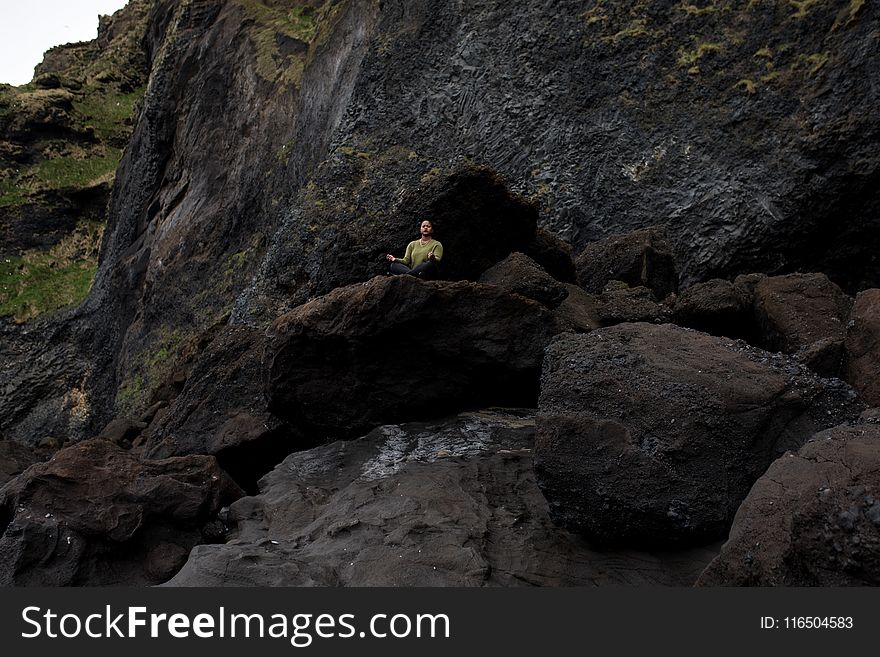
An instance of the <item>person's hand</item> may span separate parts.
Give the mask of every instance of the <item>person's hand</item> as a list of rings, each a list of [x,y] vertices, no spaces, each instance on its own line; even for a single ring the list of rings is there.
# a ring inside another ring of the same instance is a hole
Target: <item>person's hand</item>
[[[389,254],[386,254],[386,260],[390,261],[388,262],[392,262],[396,259],[393,255]]]
[[[428,254],[427,258],[431,261],[435,260],[435,255],[433,251]]]

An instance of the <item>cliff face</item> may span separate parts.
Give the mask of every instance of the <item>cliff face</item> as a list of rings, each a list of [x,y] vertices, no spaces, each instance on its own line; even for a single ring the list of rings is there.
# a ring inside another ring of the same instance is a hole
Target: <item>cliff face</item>
[[[232,322],[261,325],[308,298],[378,273],[381,254],[402,247],[422,213],[444,214],[449,176],[466,164],[486,165],[539,207],[539,224],[580,248],[590,240],[646,225],[665,224],[686,282],[750,271],[823,270],[850,289],[878,283],[869,246],[877,231],[877,126],[871,115],[878,99],[877,14],[869,3],[700,2],[527,2],[505,5],[484,2],[331,0],[321,2],[236,0],[158,0],[150,5],[143,44],[152,72],[133,136],[118,171],[94,289],[74,321],[88,372],[81,381],[89,417],[105,419],[116,410],[133,415],[147,406],[195,336],[232,313]],[[467,193],[480,196],[479,180]]]
[[[450,564],[437,583],[588,582],[594,554],[547,519],[591,527],[598,507],[572,491],[608,491],[595,477],[617,478],[620,448],[645,467],[656,490],[670,490],[669,462],[690,464],[674,500],[647,492],[640,479],[624,492],[636,520],[598,532],[608,543],[654,540],[643,510],[680,527],[683,547],[722,537],[745,493],[780,449],[797,448],[819,429],[854,420],[863,403],[837,375],[866,391],[875,367],[876,316],[865,295],[854,313],[848,293],[880,284],[872,248],[878,236],[878,14],[865,2],[592,1],[378,0],[136,0],[104,26],[98,42],[51,51],[31,89],[2,90],[1,125],[19,141],[0,156],[31,158],[29,167],[64,156],[35,147],[37,125],[61,130],[89,153],[126,146],[113,180],[106,225],[90,236],[101,252],[91,291],[81,306],[21,324],[0,320],[0,447],[14,456],[0,509],[1,553],[19,555],[2,581],[47,581],[31,564],[50,557],[77,583],[125,552],[111,534],[87,546],[99,561],[36,554],[20,529],[54,493],[21,473],[31,458],[100,433],[99,439],[68,447],[54,463],[78,462],[95,448],[105,455],[98,488],[122,492],[118,503],[128,504],[128,480],[115,474],[190,462],[223,468],[247,492],[291,451],[275,474],[298,468],[329,493],[304,512],[321,516],[327,550],[284,549],[290,570],[239,571],[239,580],[284,583],[419,583],[434,575],[419,548]],[[346,575],[326,556],[342,546],[374,545],[401,483],[417,506],[437,473],[464,491],[494,491],[473,513],[449,502],[471,526],[412,537],[439,523],[429,503],[423,520],[388,523],[397,539],[417,550],[406,570]],[[219,501],[207,516],[155,512],[157,552],[129,565],[151,583],[169,577],[196,543],[263,539],[248,520],[271,515],[292,540],[306,528],[274,514],[269,476],[262,494],[245,498],[219,520]],[[46,188],[6,166],[3,173],[4,249],[59,249],[86,210],[56,223],[40,220],[41,202],[97,186]],[[142,93],[129,141],[122,122],[93,143],[58,94],[81,79],[105,95]],[[399,252],[424,217],[435,220],[449,282],[380,277],[386,252]],[[653,561],[662,572],[641,572],[644,555],[630,553],[614,580],[688,582],[712,555],[691,553],[682,567]],[[194,551],[181,582],[211,582],[241,553],[224,548]],[[749,464],[746,478],[722,491],[724,518],[700,517],[705,472],[739,472]],[[528,542],[555,547],[524,566],[509,562],[519,552],[491,548],[517,534],[525,517]],[[476,424],[455,414],[489,404],[539,406],[536,421],[527,410]],[[50,122],[20,123],[33,115],[6,98],[37,93]],[[351,501],[376,495],[375,519],[350,517]],[[719,449],[721,420],[744,431],[734,450]],[[563,373],[545,356],[562,343],[573,345]],[[734,382],[757,371],[774,383],[746,389]],[[728,335],[722,339],[658,324],[671,321]],[[628,327],[576,339],[559,336],[621,323]],[[85,515],[75,503],[60,523],[78,527]],[[765,277],[739,274],[798,270],[828,274]],[[363,473],[411,461],[374,481]],[[48,229],[25,237],[22,217]],[[589,456],[597,471],[566,472]],[[703,372],[710,342],[718,373]],[[30,196],[13,211],[7,201],[24,189]],[[465,551],[438,549],[452,534]],[[745,410],[749,423],[726,417],[729,409]],[[607,456],[588,451],[605,440]],[[475,554],[485,566],[466,572]],[[621,334],[619,349],[604,337]],[[33,531],[55,532],[53,521]]]

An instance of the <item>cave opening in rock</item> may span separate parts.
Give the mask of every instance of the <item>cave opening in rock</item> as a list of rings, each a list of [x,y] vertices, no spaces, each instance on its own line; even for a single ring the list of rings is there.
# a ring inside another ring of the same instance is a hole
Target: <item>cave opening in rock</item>
[[[317,445],[321,441],[309,440],[301,434],[293,431],[284,425],[272,431],[267,432],[255,439],[228,447],[218,452],[215,456],[220,467],[249,495],[255,495],[259,493],[258,481],[284,460],[290,453],[311,448]]]

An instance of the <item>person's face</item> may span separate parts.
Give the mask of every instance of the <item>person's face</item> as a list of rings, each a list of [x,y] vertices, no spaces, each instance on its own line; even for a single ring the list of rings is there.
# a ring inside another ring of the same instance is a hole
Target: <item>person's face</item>
[[[427,237],[432,235],[433,231],[432,225],[430,221],[426,220],[420,223],[420,229],[421,235]]]

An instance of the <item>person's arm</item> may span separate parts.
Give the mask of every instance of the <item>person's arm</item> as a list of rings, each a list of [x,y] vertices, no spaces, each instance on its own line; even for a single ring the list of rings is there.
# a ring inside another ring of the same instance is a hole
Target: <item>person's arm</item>
[[[398,260],[408,267],[412,267],[412,253],[414,245],[414,242],[410,242],[407,246],[404,258]]]
[[[433,255],[433,260],[438,263],[440,262],[443,256],[443,249],[442,245],[438,242],[431,251]]]

